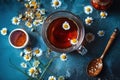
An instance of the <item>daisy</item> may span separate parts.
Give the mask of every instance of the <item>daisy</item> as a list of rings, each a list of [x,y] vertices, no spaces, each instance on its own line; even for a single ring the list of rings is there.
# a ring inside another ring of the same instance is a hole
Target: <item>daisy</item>
[[[96,36],[92,33],[87,33],[85,37],[86,41],[90,43],[90,42],[94,41],[95,37]]]
[[[40,13],[42,14],[45,14],[45,9],[40,9]]]
[[[2,35],[6,35],[7,33],[7,28],[2,28],[1,33]]]
[[[30,19],[34,19],[34,17],[33,12],[29,11],[26,11],[25,14],[26,16],[32,18]]]
[[[30,54],[32,51],[33,50],[29,47],[28,47],[24,49],[24,53],[26,54]]]
[[[68,22],[66,21],[65,21],[62,26],[64,30],[69,30],[70,28],[70,26]]]
[[[55,8],[55,9],[61,6],[61,4],[62,4],[60,0],[52,0],[52,5],[51,6]]]
[[[20,64],[22,68],[27,68],[27,64],[24,62],[23,62]]]
[[[100,13],[100,17],[102,18],[106,18],[108,14],[106,13],[108,12],[103,11],[101,12]]]
[[[38,73],[39,74],[38,70],[34,67],[32,67],[27,71],[29,72],[29,76],[33,77],[37,77]]]
[[[60,55],[60,59],[63,61],[66,61],[67,59],[67,55],[64,53]]]
[[[59,75],[58,80],[65,80],[64,76],[60,76]]]
[[[12,20],[12,24],[17,25],[21,24],[20,23],[20,19],[17,17],[13,17]]]
[[[33,66],[36,67],[38,67],[40,63],[37,59],[36,61],[33,62]]]
[[[37,57],[40,57],[42,54],[42,49],[37,48],[33,51],[33,55]]]
[[[85,23],[90,26],[93,22],[93,18],[92,17],[88,17],[85,19]]]
[[[41,13],[37,11],[35,14],[36,18],[41,18]]]
[[[23,57],[25,61],[30,61],[32,57],[32,56],[31,52],[30,54],[25,54]]]
[[[103,30],[99,30],[97,34],[99,34],[97,35],[101,37],[104,36],[105,32]]]
[[[56,77],[52,76],[49,76],[48,80],[56,80]]]
[[[32,23],[28,21],[24,24],[29,28],[32,28]]]
[[[38,26],[41,24],[41,20],[34,20],[33,23],[33,25]]]
[[[87,14],[89,14],[93,12],[93,10],[92,6],[89,5],[84,7],[84,12]]]
[[[39,8],[38,7],[36,0],[33,0],[29,2],[30,7],[35,9]]]
[[[73,46],[74,45],[78,43],[78,40],[76,39],[71,39],[70,42]]]

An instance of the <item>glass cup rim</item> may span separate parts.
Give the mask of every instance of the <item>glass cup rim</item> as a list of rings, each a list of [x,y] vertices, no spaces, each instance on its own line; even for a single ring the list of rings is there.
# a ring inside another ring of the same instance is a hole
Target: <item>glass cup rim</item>
[[[79,47],[82,43],[84,39],[85,33],[84,27],[80,18],[79,18],[74,14],[72,12],[61,10],[63,11],[57,11],[50,14],[46,19],[43,24],[42,29],[42,37],[47,46],[52,50],[57,52],[64,53],[72,52],[73,51],[78,49],[76,48],[80,48]],[[73,21],[78,25],[79,28],[79,24],[81,26],[81,30],[78,30],[80,32],[81,31],[81,34],[79,35],[80,39],[78,42],[79,43],[74,46],[68,47],[70,48],[61,49],[54,46],[50,43],[47,37],[47,29],[49,26],[47,25],[51,24],[49,23],[56,19],[61,17],[65,17],[65,14],[67,14],[72,15],[68,17],[68,15],[67,16],[66,18],[71,19],[69,17],[71,17],[75,20],[77,21]],[[64,13],[64,15],[60,16],[62,15],[56,16],[55,15],[59,14]],[[48,20],[52,17],[55,17],[54,16],[56,17],[54,19],[52,18],[52,20]]]
[[[9,35],[8,39],[11,46],[18,49],[23,48],[27,45],[29,41],[29,37],[27,32],[23,29],[19,28],[15,28],[17,29],[12,30]],[[26,36],[26,40],[24,44],[21,46],[19,46],[19,47],[12,44],[10,38],[13,32],[15,32],[16,31],[20,31],[24,32]]]

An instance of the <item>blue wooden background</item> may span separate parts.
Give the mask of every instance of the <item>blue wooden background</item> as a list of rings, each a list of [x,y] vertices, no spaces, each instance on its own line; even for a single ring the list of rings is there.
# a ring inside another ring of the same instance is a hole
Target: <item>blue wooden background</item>
[[[88,49],[88,53],[86,55],[82,56],[74,52],[68,54],[68,60],[65,62],[61,62],[59,58],[55,60],[53,64],[50,67],[50,68],[53,72],[57,74],[57,76],[61,75],[65,76],[69,76],[67,80],[98,80],[99,78],[102,80],[120,80],[120,34],[118,36],[107,55],[105,56],[104,61],[104,68],[100,75],[94,78],[90,77],[86,74],[86,67],[89,62],[90,61],[94,58],[99,57],[102,53],[104,49],[111,34],[115,27],[118,27],[120,30],[120,1],[118,0],[113,0],[113,5],[107,10],[108,16],[106,19],[100,19],[99,14],[101,12],[94,9],[92,14],[91,14],[88,16],[92,16],[94,19],[94,21],[92,25],[90,26],[86,26],[84,22],[84,20],[88,15],[86,15],[83,10],[84,6],[89,5],[90,5],[90,0],[60,0],[62,1],[62,5],[60,8],[56,9],[52,8],[51,5],[51,1],[53,0],[41,0],[41,6],[46,9],[47,13],[47,15],[51,14],[53,12],[60,10],[66,10],[70,11],[79,16],[82,20],[85,27],[86,33],[89,32],[91,32],[95,34],[95,40],[91,43],[87,44],[86,47]],[[15,48],[11,47],[8,41],[8,36],[10,32],[11,31],[16,28],[25,28],[29,34],[31,39],[32,46],[36,46],[41,47],[43,51],[46,51],[47,48],[41,37],[38,33],[31,33],[25,26],[19,27],[11,24],[11,18],[19,14],[23,7],[23,5],[16,0],[0,0],[0,29],[4,28],[2,27],[7,27],[8,31],[8,34],[5,36],[0,35],[0,80],[25,80],[28,78],[21,73],[10,67],[9,58],[13,58],[12,59],[16,64],[16,65],[20,66],[20,63],[22,60],[19,55],[19,52],[20,54],[21,50],[13,49]],[[105,36],[103,37],[98,37],[97,32],[100,30],[104,30],[105,32]],[[45,75],[45,80],[47,80],[47,77],[50,75]],[[58,53],[52,52],[54,53],[52,54],[60,54]],[[46,61],[43,57],[43,62]],[[42,29],[38,29],[39,32],[40,31]]]

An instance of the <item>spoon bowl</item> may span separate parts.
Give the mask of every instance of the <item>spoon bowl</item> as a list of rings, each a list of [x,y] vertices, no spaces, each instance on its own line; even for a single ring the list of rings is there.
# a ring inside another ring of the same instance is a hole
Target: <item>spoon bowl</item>
[[[103,67],[102,59],[100,58],[96,58],[98,59],[93,59],[88,65],[87,71],[88,75],[93,77],[98,75],[101,71]]]

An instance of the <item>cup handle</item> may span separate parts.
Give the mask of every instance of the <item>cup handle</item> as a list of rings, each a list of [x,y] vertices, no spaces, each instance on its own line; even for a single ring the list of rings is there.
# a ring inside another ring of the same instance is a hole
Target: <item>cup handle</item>
[[[78,53],[82,55],[84,55],[89,51],[82,45],[80,45],[77,50]]]

